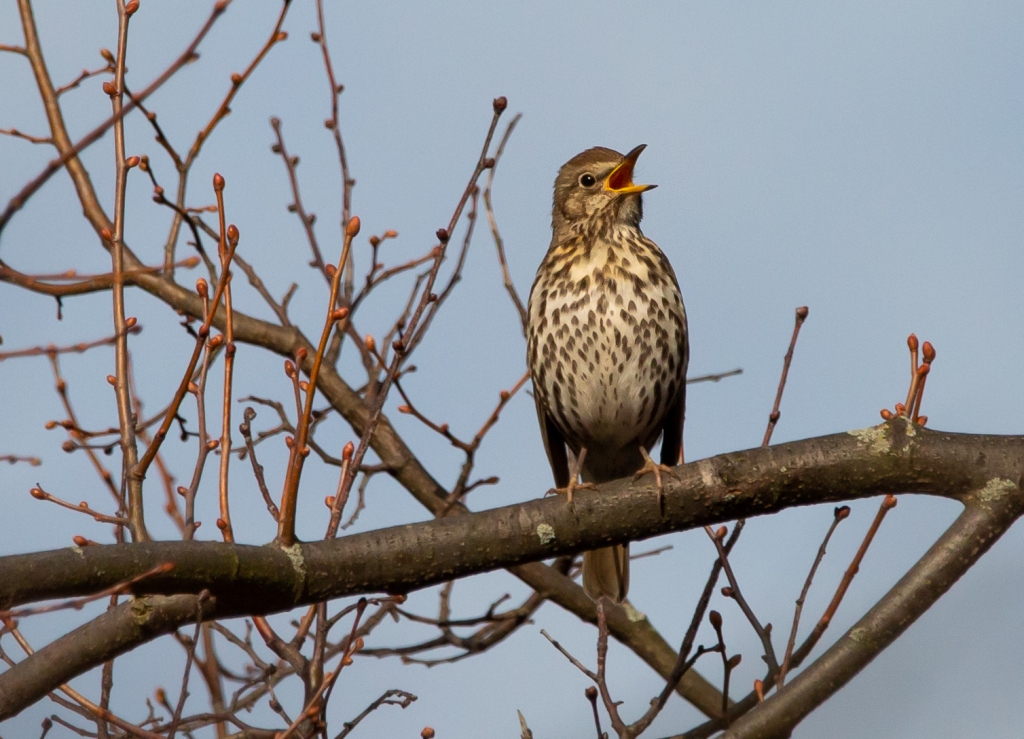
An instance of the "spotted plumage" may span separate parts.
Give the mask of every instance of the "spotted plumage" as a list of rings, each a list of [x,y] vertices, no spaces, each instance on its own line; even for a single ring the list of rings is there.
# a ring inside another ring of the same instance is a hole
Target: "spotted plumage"
[[[582,463],[580,471],[584,483],[600,483],[630,475],[640,470],[654,471],[646,454],[663,434],[662,465],[677,465],[681,451],[688,346],[686,316],[676,277],[664,253],[638,228],[642,213],[641,192],[651,187],[632,184],[632,168],[643,146],[625,156],[606,148],[593,148],[578,155],[561,168],[555,184],[552,242],[537,274],[528,303],[528,355],[541,427],[557,487],[571,493],[575,485],[566,448]],[[584,585],[591,596],[623,600],[628,589],[628,547],[622,545],[584,554]]]

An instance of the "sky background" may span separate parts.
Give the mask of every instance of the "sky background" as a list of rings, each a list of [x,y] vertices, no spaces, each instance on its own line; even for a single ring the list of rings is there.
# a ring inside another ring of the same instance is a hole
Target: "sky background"
[[[342,94],[342,126],[354,178],[353,211],[363,219],[356,267],[368,264],[368,234],[399,231],[381,253],[390,265],[423,254],[448,220],[474,164],[498,94],[523,116],[497,172],[493,199],[514,280],[524,298],[550,238],[550,188],[559,166],[585,147],[646,145],[636,180],[660,185],[645,197],[644,231],[670,256],[690,315],[692,376],[743,367],[742,376],[690,388],[685,441],[690,460],[760,444],[797,305],[809,305],[774,442],[871,426],[907,392],[907,333],[932,341],[939,351],[923,403],[931,427],[959,432],[1020,434],[1024,415],[1021,277],[1024,272],[1024,4],[1010,2],[800,3],[329,3],[326,20]],[[1016,737],[1024,719],[1024,674],[1022,530],[1018,525],[897,642],[797,729],[793,736]],[[310,335],[319,335],[327,290],[306,264],[309,257],[268,121],[279,116],[327,260],[338,259],[340,182],[333,142],[323,126],[330,102],[308,2],[296,2],[284,26],[290,33],[245,85],[194,168],[188,204],[210,204],[212,172],[226,176],[226,214],[242,233],[239,249],[278,297],[297,280],[292,316]],[[538,634],[541,626],[587,664],[594,664],[595,630],[548,603],[514,637],[481,656],[432,669],[364,658],[342,676],[331,705],[334,731],[388,687],[420,696],[409,709],[381,708],[355,735],[414,737],[428,724],[442,737],[518,736],[517,708],[539,737],[593,736],[583,677]],[[483,221],[461,282],[413,361],[420,370],[404,383],[421,412],[470,438],[525,367],[524,343]],[[35,483],[62,497],[106,505],[106,494],[83,456],[62,453],[63,432],[44,430],[46,420],[63,418],[45,358],[0,362],[0,453],[37,454],[44,464],[0,467],[0,554],[67,546],[75,533],[108,542],[109,531],[80,516],[30,499]],[[235,2],[200,48],[201,56],[150,100],[172,142],[184,150],[272,29],[280,5],[268,0]],[[751,521],[732,559],[746,597],[782,639],[807,569],[833,515],[829,505]],[[109,272],[109,259],[86,224],[63,172],[31,200],[0,238],[0,259],[25,272]],[[959,512],[955,503],[905,495],[882,528],[829,633],[831,643],[899,578]],[[672,644],[678,644],[715,553],[699,530],[635,544],[635,551],[671,544],[671,551],[635,563],[630,597]],[[501,484],[473,492],[469,505],[477,510],[535,498],[551,485],[530,397],[518,395],[478,456],[479,476],[499,475]],[[0,284],[0,329],[4,350],[90,340],[110,334],[109,295],[70,298],[58,323],[53,301]],[[114,3],[38,3],[40,37],[56,84],[103,63],[97,49],[117,45]],[[132,342],[141,397],[151,412],[172,396],[192,343],[157,300],[131,291],[127,309],[145,328]],[[128,84],[141,90],[179,54],[208,15],[210,2],[145,2],[131,23]],[[183,655],[165,639],[117,661],[115,707],[139,720],[156,684],[177,692]],[[72,398],[85,427],[115,425],[111,349],[61,359]],[[835,535],[805,609],[805,634],[823,609],[878,506],[861,500]],[[42,135],[46,124],[27,62],[0,53],[0,125]],[[126,240],[147,264],[160,260],[169,217],[151,202],[149,180],[136,171],[130,178]],[[609,668],[613,692],[634,719],[662,685],[633,653],[613,645]],[[425,511],[389,480],[374,479],[356,531],[425,519]],[[234,466],[234,527],[240,542],[265,543],[274,533],[245,464]],[[5,137],[0,138],[0,200],[6,201],[52,157],[52,150]],[[242,347],[237,358],[236,393],[288,397],[279,358]],[[462,456],[410,418],[390,414],[398,428],[437,480],[454,482]],[[760,673],[757,639],[734,603],[717,597],[729,650],[745,657],[733,680],[744,692]],[[505,572],[457,584],[456,615],[475,616],[503,592],[521,600],[527,590]],[[320,537],[327,519],[320,501],[336,486],[336,472],[312,464],[303,480],[299,536]],[[73,138],[107,117],[110,106],[96,78],[62,98]],[[127,152],[149,155],[158,178],[170,191],[173,168],[137,115],[127,125]],[[360,330],[378,335],[391,323],[407,285],[395,285],[362,308]],[[84,155],[104,204],[113,202],[112,138],[107,136]],[[697,711],[675,698],[645,737],[677,733],[698,721]],[[0,728],[8,736],[33,736],[53,705],[42,702]],[[26,620],[24,630],[37,648],[70,626],[65,615]],[[425,634],[403,623],[376,630],[369,646],[404,645]],[[189,476],[195,447],[171,440],[165,448],[179,481]],[[0,44],[22,43],[16,5],[0,4]],[[265,444],[260,458],[277,484],[286,454],[280,441]],[[237,280],[236,308],[269,319],[260,297]],[[215,495],[206,485],[200,500],[201,536],[214,537]],[[157,536],[175,536],[158,512],[160,490],[150,483],[149,526]],[[353,434],[334,418],[317,438],[337,451]],[[436,614],[436,590],[413,595],[409,608]],[[701,673],[720,683],[718,658],[706,658]],[[254,426],[269,429],[276,421],[262,410]],[[75,682],[95,695],[95,678]]]

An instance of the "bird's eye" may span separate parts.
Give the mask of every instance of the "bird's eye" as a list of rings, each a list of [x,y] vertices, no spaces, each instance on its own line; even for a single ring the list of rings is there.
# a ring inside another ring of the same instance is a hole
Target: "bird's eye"
[[[592,187],[596,182],[595,178],[592,174],[586,173],[581,175],[579,179],[579,184],[584,187]]]

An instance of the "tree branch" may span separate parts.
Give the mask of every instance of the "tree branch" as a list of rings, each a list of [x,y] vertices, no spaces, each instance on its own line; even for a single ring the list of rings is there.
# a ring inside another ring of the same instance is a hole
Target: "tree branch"
[[[897,589],[932,602],[1024,511],[1024,498],[1019,487],[1024,471],[1024,437],[967,435],[927,431],[900,417],[878,427],[716,457],[680,467],[663,488],[664,515],[660,513],[655,486],[618,481],[576,497],[574,511],[558,499],[542,499],[482,512],[363,533],[340,539],[309,543],[288,554],[273,548],[201,542],[164,542],[90,547],[0,558],[4,579],[0,586],[0,602],[8,607],[51,597],[84,594],[125,581],[166,561],[176,565],[169,573],[148,578],[134,588],[139,595],[197,593],[207,588],[213,598],[207,618],[267,613],[343,596],[376,592],[404,592],[463,576],[737,518],[776,512],[794,506],[912,491],[960,499],[969,509]],[[0,675],[0,719],[25,706],[9,702],[6,696],[35,657]],[[849,644],[839,657],[856,673],[870,658]],[[876,619],[890,642],[901,630],[885,619],[894,619],[891,602]],[[818,693],[806,687],[805,670],[785,691]],[[139,644],[161,633],[154,629],[140,636]],[[940,580],[930,573],[940,567]]]

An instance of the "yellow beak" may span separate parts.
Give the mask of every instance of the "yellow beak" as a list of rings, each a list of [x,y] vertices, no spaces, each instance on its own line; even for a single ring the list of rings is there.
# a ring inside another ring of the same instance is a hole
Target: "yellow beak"
[[[632,180],[634,166],[639,156],[646,147],[645,143],[636,147],[627,154],[622,161],[607,177],[604,184],[604,189],[622,195],[640,193],[658,187],[654,185],[635,185]]]

